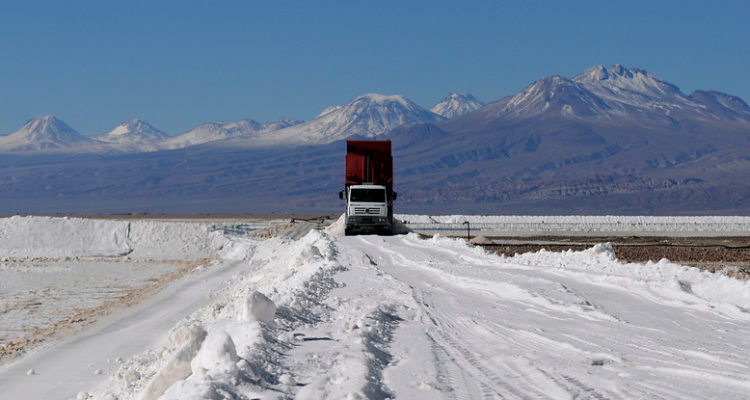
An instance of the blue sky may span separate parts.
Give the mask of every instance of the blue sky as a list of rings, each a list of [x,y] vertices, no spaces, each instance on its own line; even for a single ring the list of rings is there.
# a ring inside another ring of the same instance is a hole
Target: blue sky
[[[750,23],[750,2],[742,1],[605,1],[406,1],[339,2],[317,1],[119,1],[4,1],[0,3],[0,134],[11,133],[35,115],[54,114],[87,136],[105,133],[129,118],[140,118],[171,135],[180,134],[203,122],[249,118],[264,122],[283,117],[310,120],[329,105],[344,104],[363,93],[402,94],[428,109],[451,91],[470,92],[487,103],[515,93],[541,77],[557,74],[571,77],[595,64],[641,67],[679,86],[685,94],[697,89],[713,89],[739,96],[750,103]]]

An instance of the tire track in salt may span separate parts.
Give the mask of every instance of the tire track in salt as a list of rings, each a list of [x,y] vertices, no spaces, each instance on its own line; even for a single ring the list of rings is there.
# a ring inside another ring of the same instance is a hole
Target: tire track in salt
[[[464,252],[448,243],[448,249],[428,249],[412,237],[397,243],[425,253],[427,261],[445,256],[445,263],[415,262],[412,267],[424,270],[435,270],[453,279],[445,280],[449,284],[458,281],[450,275],[471,272],[470,276],[486,278],[486,273],[459,267],[462,262],[491,267],[499,274],[524,288],[532,288],[529,293],[554,300],[559,297],[565,302],[580,299],[592,309],[613,316],[613,321],[581,321],[580,326],[560,325],[568,331],[563,335],[513,328],[499,320],[494,329],[501,331],[504,327],[503,337],[525,353],[533,352],[539,343],[535,338],[556,341],[567,338],[580,349],[578,353],[591,354],[591,365],[586,368],[580,366],[565,374],[553,373],[546,374],[552,379],[567,387],[570,393],[586,398],[640,398],[649,397],[682,398],[695,397],[696,389],[707,385],[715,386],[729,398],[743,398],[750,381],[743,343],[748,344],[746,316],[724,312],[721,304],[698,307],[688,297],[659,291],[661,286],[653,287],[636,275],[619,272],[611,275],[606,271],[567,270],[544,266],[553,264],[507,266],[500,264],[514,261],[499,258],[498,264],[493,264],[469,251]],[[570,298],[542,290],[533,280],[542,280],[557,284]],[[599,373],[611,371],[603,382],[599,376],[593,382],[599,390],[591,389],[591,372]],[[394,253],[410,254],[409,249],[389,246]],[[549,351],[566,351],[565,347],[555,348],[552,342],[544,347]],[[640,376],[642,379],[624,379],[629,376]],[[692,353],[693,349],[702,349],[698,354]],[[550,318],[561,316],[551,312]]]
[[[429,337],[435,342],[437,358],[449,361],[443,369],[453,390],[449,392],[452,398],[462,399],[467,398],[545,398],[544,392],[537,390],[519,390],[506,378],[509,376],[516,379],[521,372],[511,364],[496,360],[494,364],[488,363],[476,349],[489,343],[467,343],[464,338],[471,338],[472,334],[464,334],[481,327],[485,332],[488,328],[475,319],[469,318],[452,319],[455,315],[441,313],[442,307],[431,307],[432,299],[428,300],[429,291],[414,289],[412,295],[425,312],[435,324],[435,329],[428,332]],[[420,262],[405,258],[402,252],[395,251],[389,246],[380,246],[379,252],[389,254],[393,259],[393,266],[421,269]],[[540,373],[533,385],[526,385],[527,389],[540,385],[539,379],[546,381],[541,385],[549,390],[559,392],[564,389],[552,379]],[[504,377],[495,372],[499,366],[505,371]],[[427,263],[434,262],[428,255],[424,257]],[[366,243],[372,247],[374,243]]]

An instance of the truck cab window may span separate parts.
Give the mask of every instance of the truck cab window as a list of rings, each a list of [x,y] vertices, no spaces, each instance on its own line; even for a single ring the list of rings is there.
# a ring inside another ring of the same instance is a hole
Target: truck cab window
[[[385,202],[385,190],[381,189],[353,189],[351,192],[350,201],[355,202]]]

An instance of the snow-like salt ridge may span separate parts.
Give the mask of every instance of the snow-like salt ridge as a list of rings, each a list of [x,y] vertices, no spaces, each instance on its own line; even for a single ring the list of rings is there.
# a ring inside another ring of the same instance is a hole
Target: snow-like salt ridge
[[[551,216],[535,216],[513,215],[504,216],[492,215],[441,215],[437,216],[398,214],[394,217],[404,222],[414,230],[448,229],[466,229],[464,222],[470,222],[472,230],[516,232],[553,233],[578,233],[605,234],[622,233],[626,234],[639,233],[669,234],[694,233],[738,235],[746,235],[750,230],[750,217],[744,216]]]
[[[3,256],[10,257],[77,257],[100,256],[120,256],[128,254],[131,250],[128,241],[128,223],[119,221],[99,220],[91,220],[74,218],[30,217],[12,216],[14,217],[0,219],[0,246]]]
[[[209,223],[137,220],[131,221],[106,220],[62,217],[28,217],[14,216],[7,218],[0,218],[0,256],[15,258],[112,257],[127,256],[133,258],[172,259],[209,258],[214,256],[214,251],[211,245]]]
[[[651,292],[655,295],[667,293],[674,299],[684,300],[697,309],[705,309],[715,308],[718,313],[729,312],[733,318],[750,319],[747,311],[750,307],[750,281],[734,279],[722,274],[717,274],[696,268],[687,267],[663,259],[658,262],[636,263],[622,263],[617,260],[613,247],[609,244],[597,244],[591,249],[578,252],[570,250],[562,252],[554,252],[543,250],[533,253],[518,254],[508,259],[514,263],[523,265],[548,266],[573,271],[584,271],[596,277],[598,283],[608,282],[638,286]],[[716,308],[718,303],[728,307]]]
[[[166,347],[142,354],[124,362],[109,383],[95,392],[96,397],[156,399],[223,398],[222,393],[241,393],[248,397],[269,396],[276,398],[281,393],[290,393],[296,384],[288,375],[280,374],[282,359],[276,352],[289,349],[299,340],[278,326],[286,322],[276,315],[277,303],[287,313],[310,315],[316,299],[310,297],[312,291],[326,292],[331,284],[327,279],[335,265],[331,260],[333,249],[327,236],[314,231],[298,241],[276,238],[262,242],[257,239],[214,236],[214,244],[226,260],[246,260],[250,268],[238,275],[213,294],[213,304],[198,310],[173,328]]]
[[[129,244],[133,251],[128,256],[135,258],[178,259],[201,258],[214,258],[215,252],[212,241],[211,225],[207,223],[160,221],[137,221],[129,222],[130,229]]]
[[[615,224],[620,223],[636,225],[659,224],[673,223],[682,224],[735,223],[750,224],[750,217],[744,216],[624,216],[608,215],[602,216],[566,215],[430,215],[396,214],[395,218],[413,223],[462,223],[466,221],[473,223],[547,223],[590,224]]]
[[[92,392],[94,398],[180,399],[191,398],[321,398],[382,397],[386,394],[382,372],[388,363],[378,359],[385,340],[391,340],[399,313],[406,315],[402,301],[372,302],[367,293],[380,299],[396,299],[406,288],[354,287],[360,298],[327,297],[332,291],[344,289],[349,285],[333,279],[348,275],[356,281],[367,277],[349,271],[337,258],[333,236],[312,231],[297,242],[277,237],[262,242],[256,239],[215,236],[214,241],[224,259],[246,260],[250,267],[214,294],[214,303],[197,311],[174,327],[165,346],[124,361],[108,383]],[[318,354],[317,343],[329,343],[324,354]],[[300,364],[302,358],[317,366],[311,370]],[[371,271],[369,279],[378,275]]]

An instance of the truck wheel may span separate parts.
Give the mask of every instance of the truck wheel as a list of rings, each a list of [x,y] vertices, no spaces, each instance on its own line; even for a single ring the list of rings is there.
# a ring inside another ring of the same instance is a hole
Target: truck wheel
[[[351,236],[352,234],[352,233],[351,229],[347,228],[345,228],[345,236]]]

